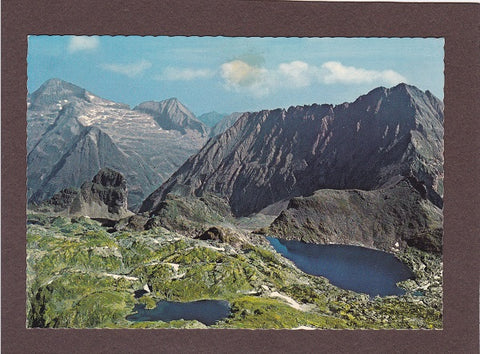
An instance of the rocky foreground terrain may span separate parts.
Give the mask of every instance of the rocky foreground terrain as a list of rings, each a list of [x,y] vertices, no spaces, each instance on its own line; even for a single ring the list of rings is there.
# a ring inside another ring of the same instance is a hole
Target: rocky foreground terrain
[[[168,322],[156,321],[132,322],[125,319],[132,312],[135,304],[143,304],[152,309],[158,300],[189,301],[203,299],[218,299],[230,301],[232,315],[210,327],[224,328],[442,328],[441,257],[409,247],[397,255],[414,270],[416,278],[400,285],[407,290],[404,296],[378,297],[371,299],[366,295],[340,289],[330,284],[327,279],[306,274],[273,250],[261,235],[239,233],[220,227],[216,231],[206,230],[195,239],[160,227],[154,227],[145,231],[117,231],[104,227],[97,221],[83,217],[47,216],[43,214],[33,213],[28,215],[27,250],[27,327],[120,328],[206,328],[201,322],[180,320]]]
[[[134,214],[127,210],[126,193],[131,191],[130,175],[105,168],[80,183],[80,187],[63,190],[29,209],[27,224],[27,323],[28,327],[60,327],[205,328],[199,321],[153,321],[133,322],[126,319],[140,303],[152,309],[159,300],[188,301],[207,299],[227,300],[231,306],[231,315],[212,326],[222,328],[442,328],[443,140],[443,104],[435,97],[412,86],[402,84],[389,89],[378,88],[349,104],[300,106],[284,109],[239,114],[232,126],[212,138],[141,204],[140,212]],[[306,242],[357,245],[391,252],[412,270],[414,277],[399,284],[406,292],[403,296],[372,297],[332,286],[326,278],[306,274],[274,250],[265,236],[300,240]],[[196,121],[174,100],[162,103],[146,102],[133,110],[147,115],[164,131],[189,131],[193,125],[202,138],[213,130],[199,130]],[[32,151],[46,153],[41,141],[63,121],[60,114],[39,139]],[[114,141],[104,124],[100,130],[82,130],[84,134],[105,134],[104,141]],[[66,125],[74,135],[77,123],[87,118],[80,116],[74,125]],[[173,109],[184,113],[165,122]]]

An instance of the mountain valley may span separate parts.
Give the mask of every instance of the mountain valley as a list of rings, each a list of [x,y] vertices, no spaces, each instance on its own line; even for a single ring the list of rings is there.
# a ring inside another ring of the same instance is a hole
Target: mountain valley
[[[134,108],[98,97],[75,85],[53,78],[28,97],[28,121],[27,302],[27,323],[29,327],[122,328],[375,328],[442,328],[443,148],[443,103],[427,91],[403,83],[391,88],[378,87],[351,103],[296,106],[282,109],[226,114],[211,113],[196,117],[176,98],[141,103]],[[332,285],[327,278],[304,273],[296,263],[278,253],[266,237],[310,243],[356,246],[386,252],[407,266],[413,275],[397,284],[403,295],[371,296]],[[228,301],[230,315],[208,326],[196,320],[150,321],[128,321],[135,309],[152,310],[163,301],[191,302],[202,300]]]

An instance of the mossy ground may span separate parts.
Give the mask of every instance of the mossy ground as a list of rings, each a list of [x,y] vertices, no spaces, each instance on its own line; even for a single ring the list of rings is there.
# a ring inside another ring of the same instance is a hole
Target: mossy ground
[[[262,236],[252,237],[251,242],[235,248],[226,243],[197,240],[157,227],[147,231],[121,231],[110,233],[97,222],[86,218],[51,217],[40,214],[30,214],[28,218],[27,243],[27,327],[164,328],[206,328],[198,321],[144,322],[132,322],[125,319],[140,302],[152,309],[158,300],[188,301],[206,299],[221,299],[230,301],[232,316],[210,327],[223,328],[294,328],[302,326],[317,328],[442,328],[441,285],[441,259],[413,248],[401,255],[417,275],[417,280],[405,282],[406,296],[369,299],[366,295],[343,290],[331,285],[326,279],[308,275],[300,271],[263,242]],[[152,291],[138,298],[134,294],[146,285]],[[275,293],[288,298],[299,306],[293,306],[280,297],[271,297]],[[411,295],[418,290],[424,291],[421,297]]]

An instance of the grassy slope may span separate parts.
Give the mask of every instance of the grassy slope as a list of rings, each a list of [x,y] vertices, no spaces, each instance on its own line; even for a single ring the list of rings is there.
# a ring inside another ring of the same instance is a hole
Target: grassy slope
[[[109,233],[95,221],[84,218],[49,217],[38,214],[29,216],[27,236],[27,326],[32,327],[64,327],[201,328],[206,326],[196,321],[146,322],[130,322],[125,319],[137,302],[152,308],[161,299],[180,301],[207,299],[226,299],[232,304],[232,316],[212,327],[231,328],[292,328],[303,326],[322,328],[442,328],[441,297],[437,287],[441,282],[441,262],[439,258],[416,250],[408,250],[402,256],[418,273],[417,280],[404,283],[408,290],[406,296],[369,299],[367,296],[343,290],[333,286],[324,278],[311,276],[300,271],[270,247],[247,243],[235,249],[229,244],[195,240],[159,227],[140,232],[125,231]],[[293,298],[301,307],[300,311],[281,299],[269,297],[273,291]],[[152,291],[137,300],[134,296],[134,291],[142,289],[146,283]],[[410,293],[426,286],[425,296],[422,301]],[[440,276],[433,285],[431,279]]]

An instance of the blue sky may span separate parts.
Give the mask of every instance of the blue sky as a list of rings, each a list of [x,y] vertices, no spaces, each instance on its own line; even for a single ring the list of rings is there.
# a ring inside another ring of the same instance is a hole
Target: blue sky
[[[254,111],[294,105],[349,102],[378,86],[391,87],[403,81],[429,91],[443,100],[444,71],[444,40],[431,38],[287,38],[201,37],[77,36],[29,36],[28,61],[28,91],[33,92],[47,79],[56,77],[76,84],[99,96],[133,106],[148,100],[158,101],[175,96],[197,115],[211,111],[226,113],[237,111]]]

